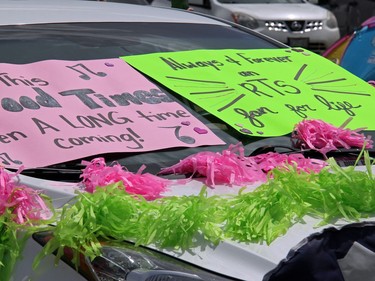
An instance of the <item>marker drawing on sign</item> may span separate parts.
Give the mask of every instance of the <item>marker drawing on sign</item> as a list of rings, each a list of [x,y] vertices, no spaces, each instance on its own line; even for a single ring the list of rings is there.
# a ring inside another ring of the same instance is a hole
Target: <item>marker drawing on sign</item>
[[[307,73],[304,77],[304,78],[303,82],[307,84],[307,83],[312,81],[316,81],[320,79],[325,78],[332,75],[336,74],[336,73],[331,71],[322,75],[321,71],[314,71],[310,73]],[[316,74],[320,75],[317,77],[313,77],[315,73],[316,76]]]
[[[188,136],[181,136],[180,133],[181,126],[173,126],[171,127],[158,127],[161,128],[166,128],[175,129],[174,133],[177,139],[183,142],[184,143],[189,144],[193,144],[197,141],[192,137]]]
[[[199,134],[207,134],[208,132],[206,129],[197,127],[193,127],[195,128],[193,130]]]
[[[218,90],[214,91],[200,92],[191,92],[190,95],[208,94],[213,94],[217,93],[230,92],[234,90],[233,88],[229,88],[231,89]]]
[[[219,88],[218,90],[206,91],[195,92],[191,92],[188,94],[193,95],[198,95],[203,94],[201,95],[209,94],[213,94],[227,92],[233,91],[234,89],[227,86],[225,82],[216,81],[210,80],[205,80],[193,79],[176,77],[170,76],[166,76],[166,78],[172,79],[180,81],[194,82],[195,83],[204,84],[208,87],[205,88],[215,88],[215,89]],[[191,88],[191,84],[188,84],[184,87],[188,87]],[[183,87],[182,85],[178,85],[175,87],[179,87],[179,88]],[[220,87],[215,86],[220,84]],[[202,87],[203,86],[199,85],[201,89]]]
[[[297,81],[300,77],[305,69],[306,69],[307,65],[308,64],[304,64],[299,70],[295,76],[294,79],[295,80]]]
[[[343,111],[349,115],[350,116],[356,116],[355,112],[351,109],[357,109],[363,107],[360,105],[355,106],[350,103],[351,102],[346,101],[342,101],[338,102],[330,101],[323,97],[318,95],[313,96],[322,104],[325,105],[328,110],[339,111]]]
[[[245,120],[246,119],[255,127],[261,128],[265,126],[264,122],[263,124],[258,117],[259,117],[266,114],[272,114],[276,115],[280,112],[274,111],[266,107],[261,107],[254,110],[247,111],[243,109],[239,108],[235,108],[234,111],[240,115],[244,116]]]
[[[9,165],[13,164],[20,165],[22,164],[22,162],[18,160],[15,160],[11,159],[11,157],[6,153],[0,153],[0,159],[1,163],[5,165]]]
[[[103,72],[95,72],[91,70],[83,64],[81,63],[71,66],[65,66],[68,68],[80,73],[80,75],[79,77],[84,80],[90,80],[91,78],[87,73],[100,77],[105,77],[107,74]]]
[[[209,83],[216,84],[220,84],[224,85],[227,83],[223,82],[208,80],[203,80],[193,79],[177,77],[170,76],[166,76],[166,78],[178,80],[185,81],[194,82]]]
[[[328,89],[316,88],[310,88],[315,91],[319,91],[323,92],[341,94],[357,95],[364,96],[372,96],[368,93],[358,92],[344,91]],[[318,81],[304,82],[308,85],[313,85],[324,84],[335,83],[343,81],[347,81],[347,79],[345,78],[337,78],[335,79]],[[294,78],[295,81],[299,80],[302,75],[302,74],[306,69],[308,65],[307,64],[303,64],[302,66],[297,72]],[[322,77],[324,77],[334,73],[332,72],[331,72],[324,76]]]
[[[317,111],[317,109],[311,107],[310,105],[306,104],[299,105],[285,104],[285,107],[289,109],[300,117],[305,118],[309,117],[308,116],[305,112],[310,112]]]
[[[309,85],[322,84],[328,83],[332,83],[341,81],[345,81],[348,79],[344,78],[337,78],[339,79],[328,80],[322,81],[306,82],[305,83]]]
[[[355,92],[351,92],[341,91],[325,89],[312,88],[312,90],[317,91],[328,92],[328,93],[345,94],[354,95],[367,96],[371,96],[371,95],[367,93]]]
[[[234,88],[228,88],[228,87],[225,82],[216,81],[210,80],[206,80],[192,79],[169,76],[166,76],[166,78],[184,81],[194,82],[206,84],[212,86],[209,84],[216,84],[223,85],[222,89],[213,91],[189,92],[191,93],[188,94],[193,95],[211,95],[216,98],[219,97],[226,96],[224,95],[214,95],[220,93],[229,92],[225,95],[236,93]],[[237,102],[244,97],[245,97],[245,94],[240,94],[225,105],[218,109],[217,111],[220,112],[228,108]],[[192,87],[189,84],[188,87]]]
[[[246,96],[244,95],[246,94],[241,94],[239,95],[234,99],[230,102],[226,104],[226,105],[222,107],[217,110],[219,112],[223,111],[228,108],[235,104],[236,103],[241,99]]]

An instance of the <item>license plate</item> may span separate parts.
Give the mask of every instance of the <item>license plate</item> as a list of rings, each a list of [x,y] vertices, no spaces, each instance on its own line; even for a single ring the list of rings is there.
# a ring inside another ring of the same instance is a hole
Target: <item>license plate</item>
[[[309,45],[309,39],[307,38],[288,38],[288,45],[292,47],[300,47],[307,48]]]

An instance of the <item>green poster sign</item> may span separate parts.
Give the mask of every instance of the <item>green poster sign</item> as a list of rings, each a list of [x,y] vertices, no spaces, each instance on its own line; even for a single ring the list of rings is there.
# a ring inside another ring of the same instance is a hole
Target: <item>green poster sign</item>
[[[375,129],[374,115],[375,105],[375,88],[332,62],[316,54],[303,49],[234,50],[230,50],[201,50],[165,53],[159,53],[122,57],[126,62],[145,74],[151,77],[175,92],[190,100],[197,105],[221,119],[242,133],[255,136],[278,136],[290,133],[296,123],[306,118],[311,119],[320,119],[338,127],[349,118],[353,118],[348,127],[353,129],[362,128]]]

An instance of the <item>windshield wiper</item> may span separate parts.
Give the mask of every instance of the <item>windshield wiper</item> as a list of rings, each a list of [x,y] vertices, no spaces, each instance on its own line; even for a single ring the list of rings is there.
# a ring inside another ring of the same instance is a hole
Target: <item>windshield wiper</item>
[[[77,182],[81,181],[80,175],[82,174],[82,170],[80,166],[80,165],[76,167],[78,168],[55,168],[51,167],[31,168],[27,168],[23,169],[20,173],[22,175],[28,176],[41,179],[56,181],[73,182]],[[11,168],[8,170],[15,172],[18,170]]]

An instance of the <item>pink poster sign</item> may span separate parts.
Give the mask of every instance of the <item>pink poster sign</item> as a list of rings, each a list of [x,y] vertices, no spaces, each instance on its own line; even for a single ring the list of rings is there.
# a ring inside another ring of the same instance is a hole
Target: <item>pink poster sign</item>
[[[7,167],[17,167],[23,165],[28,168],[45,166],[104,153],[121,152],[132,152],[137,153],[175,147],[194,147],[204,145],[216,145],[225,144],[219,138],[185,108],[132,68],[121,59],[102,59],[83,61],[63,61],[51,60],[22,65],[0,64],[0,97],[1,101],[0,114],[1,123],[0,130],[0,165]]]

